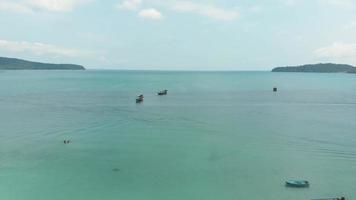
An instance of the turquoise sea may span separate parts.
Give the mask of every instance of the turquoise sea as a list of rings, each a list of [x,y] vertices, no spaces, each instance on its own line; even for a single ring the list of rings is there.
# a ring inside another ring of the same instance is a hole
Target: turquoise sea
[[[151,71],[0,71],[0,200],[236,200],[240,199],[259,200],[308,200],[314,198],[345,196],[349,199],[356,199],[356,75],[346,74],[318,74],[251,72],[174,72]],[[288,179],[308,179],[311,188],[300,189],[286,188],[283,182]],[[135,104],[135,97],[141,93],[145,95],[145,101],[141,104]],[[156,92],[162,89],[168,89],[168,96],[157,96]],[[271,91],[275,85],[279,88],[276,94]],[[63,144],[64,139],[72,140],[71,144]]]

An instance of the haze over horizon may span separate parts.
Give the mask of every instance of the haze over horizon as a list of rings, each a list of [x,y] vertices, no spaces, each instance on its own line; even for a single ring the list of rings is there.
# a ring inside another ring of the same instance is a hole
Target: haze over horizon
[[[199,0],[182,1],[168,0],[109,0],[104,2],[97,0],[0,0],[0,22],[2,26],[0,33],[0,56],[52,63],[72,63],[84,65],[88,69],[94,69],[193,70],[268,70],[274,67],[326,62],[341,63],[356,65],[356,0],[256,0],[252,1],[244,0],[229,1]]]

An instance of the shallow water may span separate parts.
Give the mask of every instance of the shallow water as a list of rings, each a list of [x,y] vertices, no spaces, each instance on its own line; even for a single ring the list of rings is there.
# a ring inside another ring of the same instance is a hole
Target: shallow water
[[[110,200],[195,200],[199,199],[210,200],[250,199],[255,200],[296,200],[340,196],[356,199],[356,163],[356,75],[346,74],[316,74],[249,72],[158,72],[136,71],[3,71],[0,76],[0,200],[36,200],[43,199],[60,200],[95,199]],[[284,180],[293,178],[310,180],[311,186],[306,189],[284,188]],[[135,104],[135,95],[145,93],[145,101],[141,104]],[[155,96],[159,89],[168,89],[168,96]],[[72,139],[72,144],[63,144],[64,139]],[[278,93],[272,93],[272,86],[278,86]]]

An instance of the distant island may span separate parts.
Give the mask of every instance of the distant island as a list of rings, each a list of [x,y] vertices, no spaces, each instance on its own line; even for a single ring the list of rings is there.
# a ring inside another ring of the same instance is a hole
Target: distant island
[[[315,73],[356,73],[356,67],[352,66],[353,65],[341,64],[325,63],[321,63],[319,64],[310,64],[298,66],[297,66],[277,67],[272,70],[272,72],[296,72]]]
[[[33,62],[15,58],[12,58],[0,57],[0,70],[85,70],[84,66],[72,64],[51,64],[47,63]]]

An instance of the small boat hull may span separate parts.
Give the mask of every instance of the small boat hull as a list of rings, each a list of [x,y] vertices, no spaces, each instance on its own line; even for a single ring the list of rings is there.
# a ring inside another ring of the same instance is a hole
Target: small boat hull
[[[309,187],[309,182],[305,180],[288,180],[290,181],[286,181],[286,186],[289,187],[304,188]]]
[[[167,95],[168,90],[164,90],[162,91],[161,91],[156,94],[160,95],[158,96]]]
[[[143,95],[139,95],[136,99],[136,103],[142,103],[144,99],[144,96]]]

